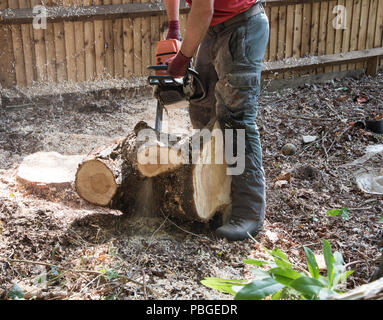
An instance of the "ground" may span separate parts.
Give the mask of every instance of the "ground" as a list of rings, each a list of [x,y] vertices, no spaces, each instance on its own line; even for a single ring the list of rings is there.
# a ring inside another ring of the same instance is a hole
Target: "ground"
[[[305,269],[304,245],[320,256],[322,239],[327,239],[334,249],[342,254],[348,270],[355,270],[342,289],[347,290],[368,282],[375,268],[383,243],[383,228],[379,221],[383,214],[383,196],[364,193],[356,185],[353,175],[356,168],[346,164],[363,156],[366,146],[382,143],[382,136],[349,125],[354,121],[383,114],[383,73],[374,78],[365,76],[360,79],[333,80],[327,83],[270,92],[266,83],[261,93],[257,123],[260,128],[267,185],[267,207],[265,230],[255,237],[256,241],[231,242],[216,239],[213,232],[217,221],[206,224],[177,221],[161,215],[153,218],[130,217],[120,212],[90,205],[77,198],[75,194],[61,199],[44,199],[23,192],[14,179],[18,166],[26,155],[39,151],[57,151],[64,154],[86,154],[94,146],[104,144],[116,137],[126,135],[138,121],[145,120],[152,126],[154,122],[155,99],[140,97],[94,101],[84,100],[71,103],[59,99],[29,108],[0,108],[0,299],[6,299],[15,283],[23,290],[25,299],[228,299],[232,297],[204,287],[200,281],[206,277],[220,277],[234,279],[252,279],[251,269],[241,262],[247,257],[265,257],[264,248],[282,248],[297,270]],[[187,110],[171,110],[168,117],[170,132],[191,133]],[[348,219],[327,215],[327,209],[348,208]],[[280,151],[286,143],[293,143],[297,150],[293,155],[285,155]],[[361,92],[371,99],[365,104],[353,100]],[[382,157],[378,155],[367,164],[381,168]],[[301,137],[306,135],[317,136],[317,141],[304,144]]]

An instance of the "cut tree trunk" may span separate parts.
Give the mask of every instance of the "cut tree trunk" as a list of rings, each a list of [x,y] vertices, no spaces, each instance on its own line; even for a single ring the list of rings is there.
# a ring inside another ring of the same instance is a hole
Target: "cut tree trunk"
[[[231,204],[231,178],[226,172],[227,166],[224,162],[223,151],[223,143],[218,143],[220,139],[211,134],[212,129],[220,130],[216,121],[210,127],[190,137],[179,137],[159,132],[151,128],[144,122],[139,122],[133,132],[123,139],[110,146],[93,149],[79,167],[76,176],[76,190],[82,198],[94,204],[111,207],[130,213],[134,211],[136,215],[149,216],[162,213],[190,220],[208,221],[219,211],[223,211]]]
[[[84,155],[62,155],[56,152],[37,152],[26,157],[19,166],[16,177],[17,182],[20,189],[28,193],[36,195],[42,198],[49,199],[53,198],[55,199],[70,200],[74,197],[78,198],[76,194],[73,191],[73,184],[78,164],[84,159]]]
[[[134,155],[136,152],[136,136],[135,132],[130,132],[127,137],[116,140],[109,145],[95,148],[88,154],[79,166],[76,173],[75,184],[75,188],[79,196],[92,204],[118,209],[122,211],[131,211],[134,207],[136,195],[139,190],[140,185],[144,183],[145,177],[138,172]]]

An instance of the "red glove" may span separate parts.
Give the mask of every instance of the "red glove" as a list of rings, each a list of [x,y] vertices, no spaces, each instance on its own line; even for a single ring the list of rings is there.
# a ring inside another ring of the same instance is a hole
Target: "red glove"
[[[181,40],[180,29],[180,25],[178,20],[173,20],[175,21],[168,21],[168,32],[166,38],[166,40],[173,39]]]
[[[175,78],[184,76],[191,60],[191,56],[190,58],[185,56],[180,50],[175,56],[169,59],[165,62],[168,66],[167,73],[171,76]]]

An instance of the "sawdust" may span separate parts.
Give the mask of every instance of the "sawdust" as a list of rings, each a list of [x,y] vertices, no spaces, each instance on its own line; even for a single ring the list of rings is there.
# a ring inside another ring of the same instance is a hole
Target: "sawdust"
[[[94,146],[107,143],[117,136],[125,136],[141,119],[154,126],[156,100],[144,96],[130,98],[93,100],[88,98],[73,104],[55,100],[52,104],[38,105],[30,109],[0,109],[0,250],[2,258],[22,259],[43,262],[60,266],[61,270],[29,263],[12,263],[0,262],[0,298],[5,298],[14,282],[37,292],[40,299],[159,299],[149,288],[155,290],[165,299],[226,299],[231,297],[203,287],[199,281],[210,276],[236,279],[253,277],[250,271],[241,261],[248,256],[262,257],[265,253],[259,246],[251,241],[232,243],[214,238],[213,232],[219,221],[214,220],[209,224],[186,224],[161,216],[150,219],[128,218],[120,212],[90,205],[79,199],[49,201],[24,194],[18,188],[14,178],[18,165],[26,155],[39,151],[57,151],[64,154],[85,154]],[[362,156],[367,145],[382,143],[382,137],[364,130],[349,127],[349,122],[381,112],[383,107],[383,73],[376,78],[364,77],[360,80],[350,79],[271,92],[264,88],[260,101],[258,123],[261,134],[267,183],[267,209],[265,230],[255,238],[267,248],[277,247],[285,251],[294,266],[305,266],[303,246],[309,246],[317,256],[321,254],[321,239],[328,239],[333,249],[341,252],[346,263],[358,262],[350,266],[354,271],[347,283],[347,289],[367,283],[375,268],[377,259],[383,246],[383,227],[377,222],[383,214],[383,197],[363,194],[357,187],[350,172],[344,165]],[[187,110],[172,110],[167,117],[169,121],[168,131],[191,133]],[[326,210],[344,207],[349,208],[349,220],[326,215]],[[353,96],[362,91],[371,97],[370,103],[361,105],[353,101]],[[284,156],[279,150],[288,142],[298,147],[294,156]],[[84,269],[97,272],[108,271],[109,279],[98,274],[71,272],[76,269]],[[317,135],[317,141],[305,145],[301,140],[302,135]],[[141,285],[112,276],[115,272],[142,284]],[[286,182],[283,188],[276,186],[275,181],[283,178]],[[35,280],[45,275],[44,285],[40,288]]]

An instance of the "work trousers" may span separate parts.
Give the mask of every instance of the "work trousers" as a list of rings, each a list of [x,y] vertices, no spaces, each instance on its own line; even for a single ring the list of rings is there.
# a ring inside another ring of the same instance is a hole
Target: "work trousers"
[[[263,222],[265,213],[265,177],[262,162],[262,152],[259,133],[256,122],[262,63],[269,35],[269,23],[263,8],[260,12],[250,17],[245,12],[235,17],[235,23],[226,22],[210,27],[198,50],[195,67],[201,78],[207,92],[204,99],[191,99],[189,111],[192,125],[196,129],[203,129],[214,117],[218,120],[222,130],[232,129],[235,134],[236,129],[244,129],[245,137],[244,171],[240,175],[232,174],[232,215],[238,216],[248,219],[258,220]],[[238,135],[234,134],[233,146],[237,146],[235,140]]]

